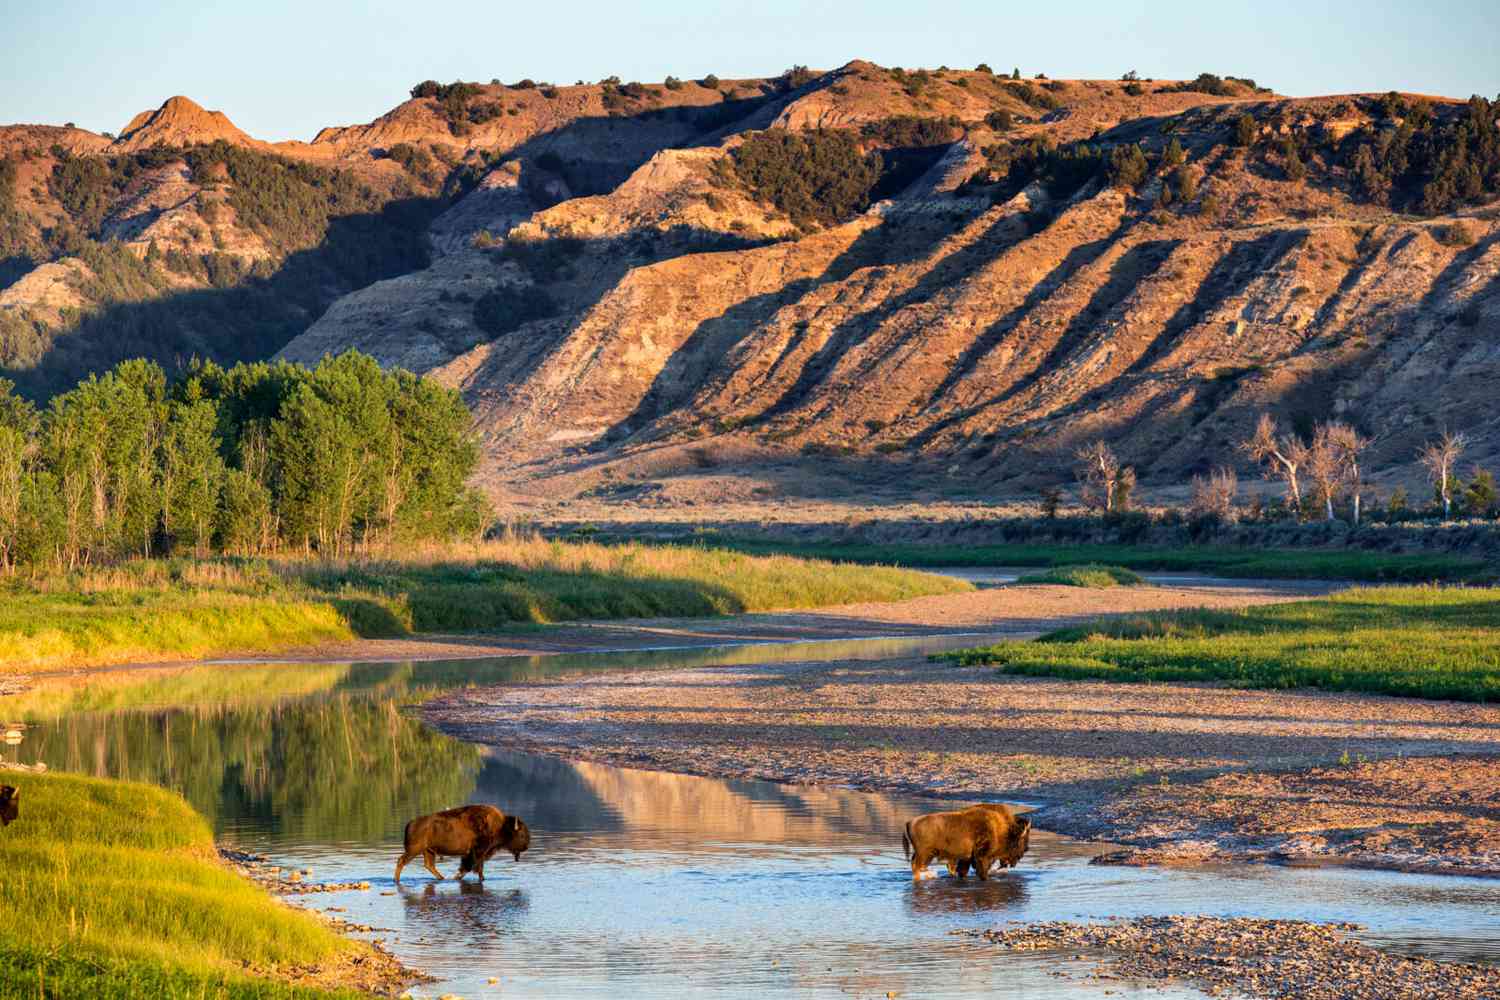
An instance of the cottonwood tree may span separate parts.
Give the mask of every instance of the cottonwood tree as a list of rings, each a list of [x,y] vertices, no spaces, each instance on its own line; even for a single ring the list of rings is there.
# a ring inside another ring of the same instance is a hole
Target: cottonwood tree
[[[1300,478],[1309,457],[1309,448],[1294,434],[1280,435],[1276,422],[1269,414],[1262,414],[1252,435],[1242,446],[1242,450],[1254,461],[1266,467],[1270,475],[1286,482],[1292,510],[1300,513],[1302,506]]]
[[[199,397],[183,402],[174,402],[171,409],[164,448],[164,461],[165,529],[175,536],[191,539],[195,554],[201,557],[207,554],[217,522],[224,469],[217,432],[217,415],[213,404]]]
[[[22,434],[12,427],[0,425],[0,571],[10,573],[21,528],[21,507],[24,473],[23,467],[26,442]]]
[[[1308,476],[1314,484],[1317,497],[1325,512],[1325,519],[1331,521],[1335,519],[1334,504],[1344,485],[1344,471],[1339,450],[1333,445],[1330,424],[1321,424],[1315,430],[1312,442],[1308,449],[1305,465]]]
[[[1361,522],[1363,481],[1360,455],[1370,446],[1371,440],[1361,435],[1349,424],[1335,421],[1325,425],[1325,435],[1328,447],[1333,451],[1340,473],[1344,490],[1350,494],[1352,505],[1352,521],[1356,526]]]
[[[1077,450],[1074,455],[1077,465],[1076,473],[1081,486],[1080,493],[1086,506],[1109,513],[1128,507],[1130,496],[1134,489],[1136,478],[1133,468],[1123,467],[1110,447],[1104,441],[1096,441]]]
[[[1452,494],[1455,484],[1454,469],[1467,443],[1466,435],[1445,430],[1439,439],[1425,445],[1419,453],[1419,460],[1426,470],[1442,504],[1444,521],[1451,517]]]

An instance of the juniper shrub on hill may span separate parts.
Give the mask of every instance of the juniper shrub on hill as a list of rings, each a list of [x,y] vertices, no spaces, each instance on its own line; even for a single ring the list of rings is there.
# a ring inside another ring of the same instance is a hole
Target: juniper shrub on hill
[[[800,133],[776,128],[751,134],[731,153],[736,177],[758,198],[783,211],[798,226],[835,224],[849,218],[868,207],[870,195],[881,175],[882,161],[879,152],[864,153],[853,135],[843,130],[819,130]]]

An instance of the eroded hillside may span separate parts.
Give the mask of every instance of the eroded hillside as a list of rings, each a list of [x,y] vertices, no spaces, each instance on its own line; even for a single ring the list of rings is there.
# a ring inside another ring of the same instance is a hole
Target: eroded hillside
[[[1479,462],[1500,450],[1490,399],[1500,370],[1500,155],[1494,105],[1389,94],[1288,100],[1231,77],[1182,82],[1021,80],[985,71],[904,71],[855,62],[825,75],[798,69],[765,81],[417,86],[413,98],[369,125],[324,130],[309,143],[261,144],[214,115],[169,103],[113,140],[67,129],[6,133],[16,163],[12,210],[34,241],[88,209],[99,215],[88,237],[153,268],[151,254],[242,259],[269,286],[301,255],[326,253],[328,239],[245,222],[230,150],[345,185],[367,200],[355,233],[413,233],[422,259],[392,253],[320,288],[255,348],[304,362],[354,347],[461,387],[478,414],[490,480],[539,494],[635,495],[634,483],[712,464],[742,470],[785,462],[818,472],[860,468],[1023,492],[1068,476],[1059,458],[1091,438],[1107,438],[1149,483],[1171,483],[1226,460],[1263,409],[1300,428],[1337,415],[1374,436],[1377,469],[1408,464],[1417,444],[1446,427],[1469,431]],[[24,309],[66,332],[25,362],[46,370],[69,338],[106,339],[88,277],[98,248],[43,259],[0,290],[0,318]],[[100,208],[58,195],[60,164],[141,162]],[[169,282],[152,300],[175,316],[189,287],[214,300],[212,277]],[[404,229],[378,221],[404,206]]]

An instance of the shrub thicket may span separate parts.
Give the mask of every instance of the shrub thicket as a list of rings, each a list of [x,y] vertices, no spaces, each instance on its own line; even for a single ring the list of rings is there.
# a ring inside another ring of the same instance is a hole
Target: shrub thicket
[[[560,311],[557,303],[546,291],[533,285],[522,286],[502,285],[482,296],[474,304],[474,321],[479,328],[494,337],[508,333],[531,321],[552,317]]]
[[[833,224],[848,219],[868,207],[871,193],[881,176],[882,160],[879,152],[864,153],[855,138],[847,131],[825,130],[797,133],[782,129],[771,129],[750,135],[731,154],[738,179],[758,198],[783,211],[799,226]]]

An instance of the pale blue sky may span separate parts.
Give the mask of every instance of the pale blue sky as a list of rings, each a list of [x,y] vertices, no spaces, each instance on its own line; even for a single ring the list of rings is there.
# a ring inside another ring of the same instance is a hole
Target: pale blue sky
[[[827,69],[858,57],[886,65],[971,67],[978,62],[1060,77],[1114,77],[1133,67],[1146,77],[1191,77],[1202,71],[1247,76],[1288,95],[1400,89],[1462,97],[1500,93],[1500,4],[1497,0],[1181,2],[922,2],[793,2],[789,0],[655,2],[496,0],[474,5],[457,0],[350,3],[303,0],[129,2],[86,0],[0,0],[0,122],[75,123],[97,131],[116,131],[134,114],[180,92],[221,111],[257,138],[309,138],[323,125],[365,122],[391,108],[421,79],[592,81],[610,75],[650,82],[671,74],[682,77],[770,75],[796,63]]]

